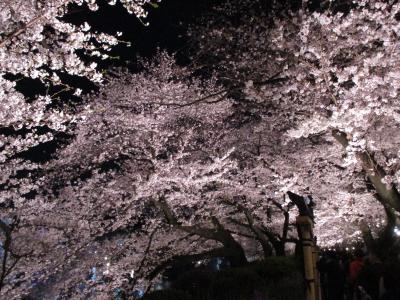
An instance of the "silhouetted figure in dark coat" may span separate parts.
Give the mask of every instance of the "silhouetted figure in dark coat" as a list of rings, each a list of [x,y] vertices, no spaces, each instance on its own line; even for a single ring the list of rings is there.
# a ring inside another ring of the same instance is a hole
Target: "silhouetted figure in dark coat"
[[[370,253],[365,260],[364,265],[360,271],[358,278],[358,285],[360,285],[373,300],[380,300],[380,282],[383,277],[383,265],[377,256],[371,253]]]
[[[322,257],[317,266],[319,271],[321,275],[321,282],[323,289],[324,300],[344,300],[345,281],[346,275],[345,269],[342,262],[336,253],[332,251],[328,252]]]
[[[354,253],[355,257],[351,262],[349,266],[348,282],[349,284],[349,294],[350,300],[358,300],[362,297],[359,296],[359,291],[357,290],[358,278],[359,274],[362,269],[364,265],[364,254],[362,250],[361,249],[357,249]]]

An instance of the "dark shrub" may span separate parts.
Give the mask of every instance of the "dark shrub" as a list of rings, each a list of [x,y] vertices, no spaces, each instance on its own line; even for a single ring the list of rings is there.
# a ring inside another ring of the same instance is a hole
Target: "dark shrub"
[[[271,300],[294,300],[292,299],[300,300],[305,299],[305,284],[304,279],[301,273],[295,271],[287,276],[280,279],[274,282],[270,282],[267,287],[265,291],[266,299]]]
[[[181,273],[179,277],[172,285],[175,291],[179,290],[183,292],[185,297],[190,296],[192,300],[252,300],[257,299],[256,295],[262,299],[275,300],[301,300],[306,299],[304,295],[305,289],[304,281],[301,266],[295,258],[287,257],[271,257],[265,261],[259,262],[255,262],[243,267],[226,269],[218,272],[206,269],[197,269],[190,271]],[[160,298],[143,298],[146,300],[155,300]],[[170,300],[163,294],[163,300]],[[177,295],[174,300],[180,300]]]
[[[253,269],[263,280],[270,281],[274,281],[281,278],[289,276],[294,272],[302,272],[301,266],[295,258],[291,257],[271,257],[266,260],[261,262],[257,262],[252,264]]]
[[[219,272],[218,275],[212,283],[210,290],[210,294],[213,299],[226,300],[241,299],[245,300],[250,299],[249,297],[253,295],[255,290],[257,290],[259,286],[262,286],[262,281],[260,277],[251,268],[243,267],[241,268],[229,269]]]
[[[385,288],[385,293],[382,298],[382,299],[389,300],[396,300],[400,299],[400,262],[397,258],[393,258],[389,260],[388,260],[384,263],[383,270],[383,277]]]
[[[182,291],[170,289],[168,290],[164,290],[154,291],[150,293],[145,295],[142,299],[145,300],[194,300],[192,297],[183,291]]]
[[[214,278],[218,273],[208,270],[193,270],[188,272],[183,273],[173,285],[174,288],[184,291],[193,296],[197,299],[208,299],[209,293],[209,289],[211,285],[214,280]]]

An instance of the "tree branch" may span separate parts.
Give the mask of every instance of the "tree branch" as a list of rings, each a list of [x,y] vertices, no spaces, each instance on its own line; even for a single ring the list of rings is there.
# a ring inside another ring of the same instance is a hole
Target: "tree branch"
[[[223,225],[219,221],[216,217],[212,217],[211,220],[215,228],[213,229],[197,226],[185,226],[179,224],[176,217],[169,206],[164,197],[163,196],[159,198],[159,201],[155,201],[155,205],[159,207],[162,211],[168,223],[177,229],[185,232],[190,234],[194,234],[206,239],[211,240],[217,241],[224,245],[224,249],[230,249],[232,256],[231,254],[232,263],[238,265],[243,264],[247,262],[242,246],[234,239],[229,231],[225,229]]]
[[[144,265],[144,263],[151,248],[151,245],[153,241],[153,239],[157,231],[160,227],[161,226],[157,226],[151,233],[149,237],[149,241],[148,242],[145,250],[143,254],[143,257],[139,264],[139,266],[135,272],[135,274],[136,274],[140,273]],[[133,288],[137,282],[138,278],[136,275],[131,285]]]
[[[378,200],[383,204],[387,204],[400,213],[400,195],[398,191],[394,185],[391,185],[389,189],[387,187],[382,181],[387,174],[386,173],[382,166],[379,165],[371,154],[367,151],[360,151],[355,154],[360,163],[364,171],[374,187],[379,196]],[[349,145],[348,139],[345,133],[341,131],[337,130],[333,130],[332,133],[333,137],[345,148]]]
[[[212,94],[207,95],[198,99],[185,103],[184,104],[171,102],[172,103],[154,102],[149,103],[152,104],[156,104],[162,106],[173,106],[181,108],[184,107],[189,106],[200,103],[204,101],[208,104],[211,104],[216,103],[220,101],[225,97],[227,92],[228,92],[228,89],[225,89],[221,90]],[[222,96],[215,100],[211,101],[207,101],[206,100],[219,95],[223,95]]]
[[[266,257],[271,255],[272,253],[272,249],[269,243],[269,241],[273,242],[272,241],[267,239],[263,233],[261,229],[261,228],[256,225],[255,224],[253,216],[247,208],[240,204],[229,201],[225,201],[225,203],[229,205],[234,206],[245,215],[247,221],[247,225],[242,224],[238,223],[242,226],[248,227],[254,234],[256,238],[262,246],[264,254]]]
[[[26,23],[24,24],[19,28],[15,30],[8,35],[1,41],[0,42],[0,47],[3,47],[7,42],[8,41],[16,37],[21,34],[25,31],[30,27],[34,25],[42,19],[46,17],[45,16],[46,11],[42,11],[42,14],[40,14],[35,17]],[[63,1],[62,3],[58,5],[55,9],[57,10],[58,9],[66,4],[66,1]]]
[[[197,254],[185,255],[178,255],[171,258],[165,261],[159,265],[145,277],[149,280],[152,280],[159,274],[167,267],[178,263],[188,262],[189,263],[196,260],[201,260],[214,257],[223,256],[229,256],[229,255],[231,251],[224,247],[220,247],[222,248],[218,248],[203,252]]]
[[[19,259],[20,258],[15,258],[15,260],[8,269],[7,267],[7,263],[9,258],[10,253],[12,255],[11,249],[12,237],[12,232],[13,228],[14,227],[10,226],[0,219],[0,229],[3,231],[5,238],[2,248],[4,249],[4,251],[1,263],[0,284],[0,290],[2,289],[4,285],[4,281],[6,277],[11,271],[14,266],[15,266]]]

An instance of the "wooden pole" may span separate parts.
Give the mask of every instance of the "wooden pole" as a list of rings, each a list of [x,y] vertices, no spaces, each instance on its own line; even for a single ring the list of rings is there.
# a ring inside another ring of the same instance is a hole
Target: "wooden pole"
[[[313,251],[313,264],[315,283],[315,288],[316,300],[321,300],[322,298],[320,282],[320,274],[317,268],[317,263],[319,254],[318,247],[317,247],[314,242]]]
[[[306,296],[306,300],[318,300],[317,296],[316,287],[316,281],[317,279],[315,275],[316,267],[314,268],[315,263],[313,251],[314,245],[312,230],[313,224],[312,219],[308,216],[298,216],[296,219],[296,224],[298,225],[301,236],[301,241],[303,250],[304,264],[304,269],[305,279],[307,283]]]

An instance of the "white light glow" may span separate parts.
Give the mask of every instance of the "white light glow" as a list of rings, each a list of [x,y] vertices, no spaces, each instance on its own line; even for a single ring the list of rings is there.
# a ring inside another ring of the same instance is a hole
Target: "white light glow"
[[[394,230],[395,235],[399,237],[400,237],[400,228],[399,227],[395,227]]]

